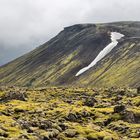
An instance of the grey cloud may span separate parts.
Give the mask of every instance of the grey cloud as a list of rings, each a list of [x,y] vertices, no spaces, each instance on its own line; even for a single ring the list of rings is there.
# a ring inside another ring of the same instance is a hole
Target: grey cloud
[[[4,63],[19,56],[24,53],[29,51],[41,44],[45,42],[55,35],[66,26],[79,23],[90,23],[107,22],[127,20],[140,20],[139,12],[140,6],[140,0],[124,0],[120,1],[116,0],[0,0],[0,64]],[[1,63],[2,58],[1,55],[5,59]],[[10,50],[10,54],[9,51],[7,51]]]

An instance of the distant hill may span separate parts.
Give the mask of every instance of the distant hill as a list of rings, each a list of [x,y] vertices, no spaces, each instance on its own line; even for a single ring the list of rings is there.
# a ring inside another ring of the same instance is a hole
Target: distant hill
[[[94,24],[79,24],[67,27],[56,36],[49,41],[27,54],[22,56],[15,60],[1,67],[0,68],[0,84],[3,85],[31,86],[95,86],[99,87],[112,86],[125,86],[136,87],[140,85],[140,26],[140,22],[115,22],[117,23]],[[118,45],[108,54],[93,67],[87,71],[77,77],[75,76],[78,71],[82,68],[90,64],[96,57],[111,41],[110,36],[110,32],[117,32],[121,33],[126,36],[120,39]]]

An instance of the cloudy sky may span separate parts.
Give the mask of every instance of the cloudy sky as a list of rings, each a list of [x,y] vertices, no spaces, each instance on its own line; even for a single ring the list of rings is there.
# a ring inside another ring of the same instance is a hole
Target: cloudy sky
[[[0,65],[1,65],[29,51],[33,49],[39,45],[47,41],[54,36],[65,27],[71,25],[79,23],[99,23],[103,22],[122,21],[131,20],[136,21],[140,21],[139,8],[140,10],[140,0],[0,0]]]

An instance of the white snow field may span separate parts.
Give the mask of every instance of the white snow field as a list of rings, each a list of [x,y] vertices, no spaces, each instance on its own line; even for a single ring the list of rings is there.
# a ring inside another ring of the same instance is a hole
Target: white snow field
[[[111,32],[111,36],[110,34],[111,38],[111,40],[112,42],[105,47],[97,56],[89,65],[85,67],[80,70],[79,71],[75,76],[79,76],[80,75],[95,65],[96,65],[96,63],[106,56],[109,52],[111,52],[112,49],[116,46],[117,46],[118,42],[118,40],[122,38],[123,36],[124,38],[124,35],[120,33],[116,32]]]

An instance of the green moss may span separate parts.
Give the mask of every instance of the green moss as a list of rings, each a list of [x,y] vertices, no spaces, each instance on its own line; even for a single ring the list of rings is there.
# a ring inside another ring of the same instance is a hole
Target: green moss
[[[0,91],[0,98],[6,94],[4,91]]]
[[[111,119],[115,121],[123,119],[122,118],[122,116],[118,113],[114,113],[116,114],[111,115]]]
[[[138,97],[133,97],[135,98],[131,99],[133,104],[136,106],[139,106],[140,104],[140,96],[136,96]]]
[[[0,115],[0,126],[5,129],[8,134],[8,137],[14,138],[19,136],[21,132],[21,130],[19,126],[18,125],[14,126],[11,125],[15,123],[16,123],[12,118],[12,117],[2,115],[1,117]]]
[[[98,140],[98,135],[95,133],[90,133],[87,135],[87,139],[91,140],[93,139],[97,140],[96,139]]]
[[[120,113],[114,113],[114,106],[118,105],[118,102],[115,102],[116,97],[118,97],[118,94],[122,88],[116,89],[117,88],[106,89],[108,88],[98,89],[87,88],[63,87],[55,87],[49,88],[43,87],[45,88],[34,88],[26,90],[27,97],[28,97],[27,101],[11,100],[7,102],[0,103],[0,124],[1,128],[6,128],[2,132],[7,133],[9,138],[17,139],[23,135],[27,136],[31,140],[42,138],[48,135],[53,131],[57,131],[59,134],[55,137],[64,140],[80,140],[85,138],[92,139],[97,139],[110,140],[111,138],[114,140],[118,140],[125,136],[126,138],[131,137],[137,137],[137,132],[140,128],[140,124],[132,121],[131,123],[126,118],[125,122]],[[139,118],[140,114],[140,110],[136,103],[139,98],[138,94],[130,89],[123,89],[126,90],[122,96],[121,103],[126,106],[126,112],[129,111],[134,114],[135,117]],[[83,101],[87,98],[93,98],[97,101],[93,107],[84,106]],[[72,138],[70,138],[65,135],[67,129],[74,130],[77,134]],[[23,89],[15,88],[15,89],[11,88],[4,91],[6,92],[11,91],[15,92],[19,91],[23,91]],[[75,117],[75,121],[71,121],[68,117],[69,114],[71,114]],[[122,130],[123,128],[127,131],[122,134],[119,130]]]
[[[108,108],[110,107],[107,107],[103,108],[95,108],[95,111],[103,113],[112,113],[114,111],[113,107]]]

